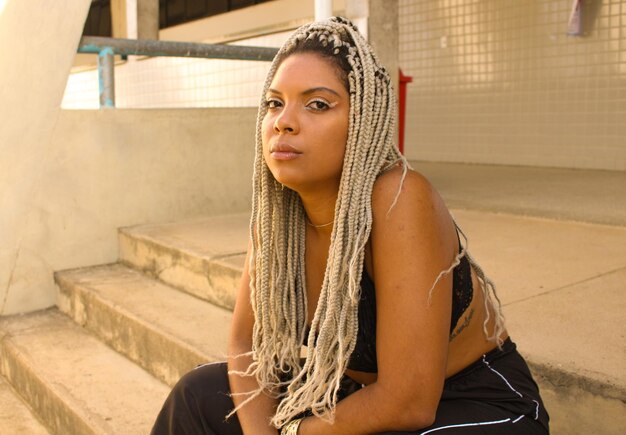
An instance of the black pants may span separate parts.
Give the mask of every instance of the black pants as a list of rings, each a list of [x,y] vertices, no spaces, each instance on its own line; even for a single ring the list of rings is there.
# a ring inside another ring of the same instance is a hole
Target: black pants
[[[502,350],[496,349],[484,355],[468,367],[445,381],[443,393],[436,415],[435,423],[431,426],[414,432],[388,432],[384,434],[428,434],[432,433],[451,434],[545,434],[549,432],[548,425],[549,418],[540,398],[537,385],[533,380],[525,362],[516,350],[515,344],[507,339]],[[230,397],[226,363],[214,363],[200,366],[182,377],[168,397],[155,423],[152,434],[177,434],[242,435],[236,415],[226,422],[223,418],[234,406]],[[343,388],[344,396],[361,387],[346,377]]]

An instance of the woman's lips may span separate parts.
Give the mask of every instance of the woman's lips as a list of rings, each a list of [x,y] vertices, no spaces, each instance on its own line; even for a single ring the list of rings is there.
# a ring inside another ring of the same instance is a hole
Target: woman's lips
[[[270,153],[271,157],[276,160],[292,160],[298,157],[299,157],[300,153],[288,151],[274,151]]]
[[[297,158],[302,154],[297,149],[289,145],[285,144],[280,144],[280,143],[276,145],[271,147],[270,151],[270,155],[273,159],[278,160],[292,160]]]

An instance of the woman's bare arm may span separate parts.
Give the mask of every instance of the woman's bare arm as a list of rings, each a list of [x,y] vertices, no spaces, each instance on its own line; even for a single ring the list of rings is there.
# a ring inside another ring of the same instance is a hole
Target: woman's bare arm
[[[237,297],[234,311],[228,351],[229,355],[228,365],[229,371],[246,371],[253,359],[249,356],[237,356],[252,351],[252,334],[254,322],[254,314],[250,303],[249,272],[248,268],[250,252],[249,248]],[[250,434],[257,435],[269,434],[276,435],[278,431],[268,423],[275,412],[277,401],[265,394],[261,394],[236,412],[243,431],[246,435]],[[254,376],[245,377],[229,373],[229,382],[233,400],[236,406],[243,402],[248,397],[235,394],[255,391],[260,388]]]
[[[453,224],[444,204],[428,182],[418,174],[409,171],[398,201],[388,216],[388,211],[395,196],[400,178],[400,169],[382,175],[376,182],[372,200],[374,222],[371,238],[374,279],[376,287],[377,313],[377,347],[378,377],[376,381],[346,398],[337,405],[335,422],[331,425],[318,418],[310,417],[305,419],[300,427],[299,435],[320,434],[363,434],[397,430],[414,430],[432,424],[442,391],[446,366],[450,320],[452,279],[450,274],[441,279],[435,287],[429,301],[429,291],[439,273],[450,266],[455,256],[457,243]]]

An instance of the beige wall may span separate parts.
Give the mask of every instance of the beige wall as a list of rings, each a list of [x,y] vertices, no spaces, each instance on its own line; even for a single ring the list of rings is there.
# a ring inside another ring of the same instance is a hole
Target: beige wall
[[[164,222],[215,214],[247,211],[250,205],[255,109],[184,109],[180,110],[136,110],[60,111],[54,133],[37,155],[27,160],[39,160],[36,175],[28,161],[21,162],[23,168],[29,168],[23,177],[35,180],[27,198],[16,199],[23,207],[8,204],[2,211],[2,241],[8,240],[17,229],[15,249],[4,246],[2,285],[2,315],[51,306],[56,301],[52,271],[111,262],[117,259],[117,227],[152,222]]]
[[[39,230],[39,226],[31,220],[39,209],[34,199],[42,187],[42,174],[45,170],[51,149],[51,136],[59,119],[59,106],[68,74],[74,57],[89,5],[89,0],[70,0],[55,3],[55,7],[51,8],[47,0],[3,0],[0,5],[0,114],[0,313],[7,312],[6,308],[14,305],[16,294],[7,289],[13,286],[27,288],[35,294],[38,290],[34,277],[24,269],[25,263],[41,263],[38,246],[26,247],[23,242]],[[29,306],[43,303],[38,300]]]
[[[408,95],[406,152],[409,158],[418,160],[626,170],[626,0],[583,1],[583,37],[566,36],[572,0],[537,0],[506,2],[499,0],[454,0],[438,1],[400,0],[400,64],[406,74],[413,76]]]

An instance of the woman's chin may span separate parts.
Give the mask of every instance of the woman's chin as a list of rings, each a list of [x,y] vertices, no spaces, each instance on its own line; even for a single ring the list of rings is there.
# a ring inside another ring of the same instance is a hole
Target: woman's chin
[[[293,190],[297,190],[297,186],[298,186],[303,182],[301,174],[294,174],[289,171],[281,170],[277,170],[273,171],[270,167],[270,171],[274,177],[277,182]]]
[[[278,177],[274,176],[275,180],[286,188],[288,188],[297,192],[299,184],[296,181],[291,178],[287,177]]]

